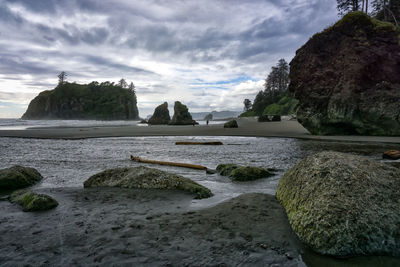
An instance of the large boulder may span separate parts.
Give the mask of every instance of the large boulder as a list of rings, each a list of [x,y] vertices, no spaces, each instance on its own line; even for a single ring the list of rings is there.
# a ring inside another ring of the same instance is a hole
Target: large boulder
[[[9,190],[23,188],[33,185],[38,182],[43,178],[39,172],[36,169],[32,168],[15,165],[15,166],[8,168],[0,170],[0,190]]]
[[[396,256],[400,256],[400,169],[359,156],[335,152],[322,152],[304,159],[287,171],[279,183],[276,195],[286,211],[292,228],[302,241],[318,253],[336,256],[369,255],[381,254]]]
[[[394,25],[376,20],[361,12],[355,12],[344,16],[340,21],[324,31],[313,36],[304,46],[299,49],[290,64],[290,82],[289,89],[299,101],[299,108],[297,114],[298,121],[313,134],[329,135],[336,134],[387,135],[400,135],[400,48],[398,31]]]
[[[162,125],[167,124],[169,123],[171,119],[169,113],[168,107],[168,103],[166,102],[164,102],[164,103],[156,107],[152,117],[148,120],[148,124],[157,125]]]
[[[31,191],[23,190],[19,190],[12,193],[9,198],[10,202],[19,204],[25,212],[37,211],[41,211],[48,210],[54,208],[58,206],[58,202],[56,200],[49,196],[44,194],[39,194]]]
[[[174,114],[172,119],[170,123],[170,125],[191,125],[196,124],[188,110],[187,106],[178,101],[176,101],[174,107]]]
[[[140,166],[140,167],[108,169],[92,176],[84,182],[84,188],[95,187],[114,187],[129,188],[152,189],[174,189],[189,192],[194,194],[197,199],[212,197],[211,191],[207,188],[187,178],[156,169]]]

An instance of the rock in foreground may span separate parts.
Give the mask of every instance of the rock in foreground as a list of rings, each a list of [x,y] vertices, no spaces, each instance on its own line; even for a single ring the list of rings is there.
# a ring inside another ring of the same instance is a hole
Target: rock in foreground
[[[300,102],[297,114],[298,121],[313,134],[326,135],[344,134],[377,135],[384,135],[393,136],[400,135],[400,63],[400,56],[399,33],[394,25],[376,20],[361,12],[355,12],[344,16],[339,22],[322,32],[313,36],[306,44],[297,51],[296,55],[290,64],[290,84],[289,89]]]
[[[247,181],[256,180],[261,178],[265,178],[274,175],[272,172],[272,168],[267,170],[259,167],[245,166],[240,166],[233,164],[219,164],[216,169],[220,174],[221,175],[225,176],[229,176],[230,179],[234,181]]]
[[[169,113],[168,107],[168,103],[166,102],[164,102],[164,103],[156,107],[152,117],[148,120],[148,124],[155,125],[162,125],[167,124],[169,123],[171,119]]]
[[[172,120],[171,119],[170,125],[192,125],[197,124],[193,119],[191,115],[188,110],[187,106],[178,101],[176,101],[174,107],[174,114]]]
[[[142,167],[126,168],[121,168],[109,169],[94,175],[84,182],[84,188],[93,187],[115,187],[128,188],[151,189],[174,189],[189,192],[195,194],[197,199],[212,197],[211,191],[207,188],[187,178],[156,169],[140,166]]]
[[[11,194],[9,198],[12,203],[16,203],[20,205],[23,209],[23,211],[27,212],[36,211],[41,211],[48,210],[54,208],[58,206],[58,202],[56,200],[49,196],[44,194],[38,194],[34,192],[25,190],[18,190]]]
[[[398,150],[389,150],[385,152],[384,152],[382,157],[385,159],[389,159],[394,160],[400,159],[400,151]]]
[[[4,190],[17,189],[24,188],[32,185],[38,182],[43,178],[39,172],[36,169],[17,165],[12,167],[0,170],[0,190]]]
[[[334,152],[322,152],[302,160],[287,172],[280,181],[276,195],[278,199],[285,208],[293,229],[303,242],[319,253],[335,256],[370,255],[378,254],[400,256],[400,170],[396,168],[358,156]]]

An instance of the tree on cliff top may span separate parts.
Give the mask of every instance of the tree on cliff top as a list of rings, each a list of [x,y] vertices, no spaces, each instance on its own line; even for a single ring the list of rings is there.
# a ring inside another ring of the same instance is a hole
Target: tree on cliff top
[[[61,85],[65,83],[66,81],[66,77],[68,76],[66,72],[62,71],[58,76],[59,80],[59,83],[57,84]]]

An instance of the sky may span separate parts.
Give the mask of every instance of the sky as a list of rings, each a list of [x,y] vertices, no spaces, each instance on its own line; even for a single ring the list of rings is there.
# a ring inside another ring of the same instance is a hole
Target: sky
[[[29,102],[43,90],[52,90],[57,84],[60,71],[66,71],[70,82],[87,83],[93,81],[117,81],[123,78],[135,84],[140,116],[145,117],[153,112],[154,108],[166,100],[171,107],[175,101],[181,101],[193,112],[220,110],[242,110],[245,97],[253,100],[258,91],[263,89],[264,80],[271,68],[282,58],[290,62],[296,51],[314,34],[333,24],[337,20],[336,1],[327,0],[136,0],[67,0],[0,0],[0,118],[18,118],[25,112]]]

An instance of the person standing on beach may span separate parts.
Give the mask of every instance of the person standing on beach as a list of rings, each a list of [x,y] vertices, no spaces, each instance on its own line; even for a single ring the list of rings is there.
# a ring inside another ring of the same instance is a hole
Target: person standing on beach
[[[206,124],[208,125],[209,124],[209,120],[207,118]]]

